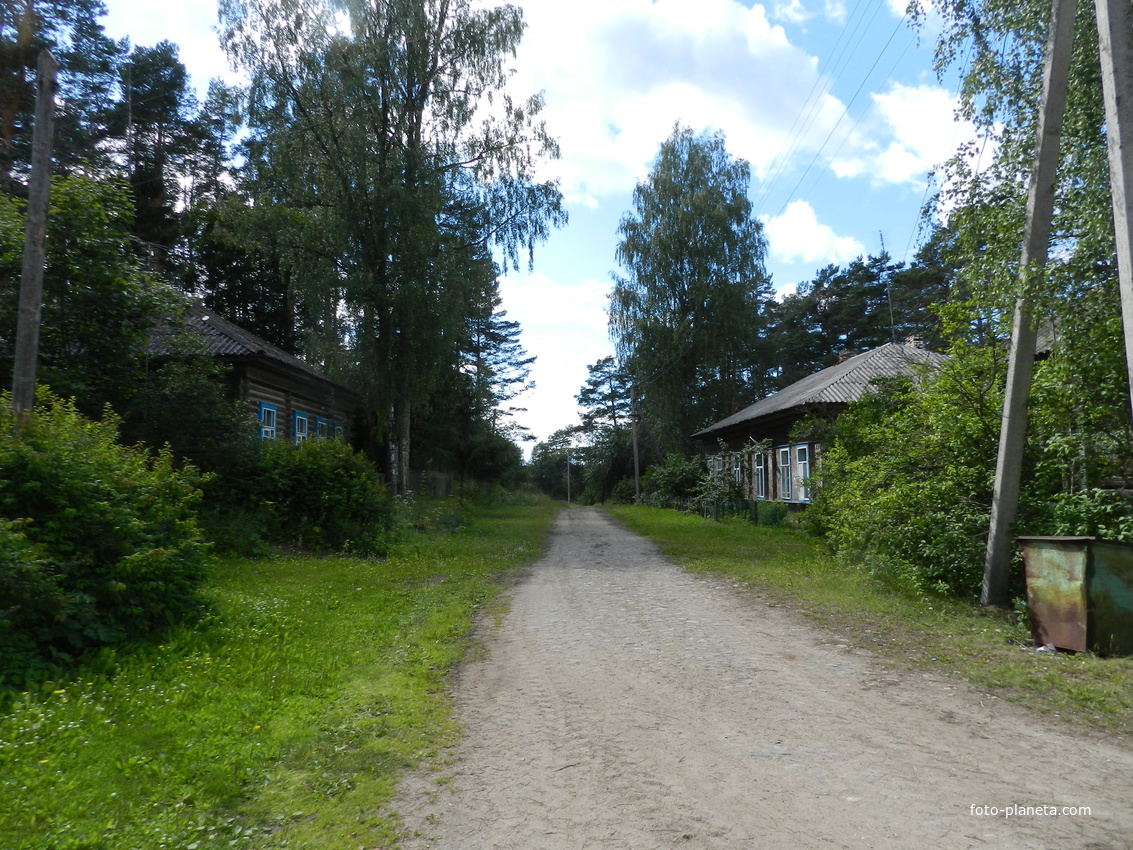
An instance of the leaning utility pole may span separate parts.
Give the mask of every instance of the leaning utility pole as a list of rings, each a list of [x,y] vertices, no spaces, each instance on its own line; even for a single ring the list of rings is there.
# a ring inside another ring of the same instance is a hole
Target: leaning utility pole
[[[1133,31],[1131,27],[1129,0],[1095,0],[1106,122],[1111,194],[1114,220],[1119,286],[1127,367],[1131,392],[1133,394]]]
[[[45,256],[45,245],[51,175],[51,163],[57,64],[50,52],[45,50],[39,55],[36,104],[33,132],[32,164],[29,185],[25,242],[13,369],[12,408],[17,420],[33,409],[34,403]]]
[[[1017,515],[1027,423],[1027,403],[1031,386],[1037,333],[1027,294],[1034,276],[1041,274],[1047,257],[1055,194],[1059,142],[1066,99],[1068,74],[1072,52],[1076,0],[1054,0],[1046,53],[1041,111],[1038,122],[1035,163],[1028,196],[1023,250],[1021,258],[1020,291],[1015,303],[1009,361],[981,598],[982,605],[1005,606],[1008,602],[1009,572],[1012,556],[1010,531]]]

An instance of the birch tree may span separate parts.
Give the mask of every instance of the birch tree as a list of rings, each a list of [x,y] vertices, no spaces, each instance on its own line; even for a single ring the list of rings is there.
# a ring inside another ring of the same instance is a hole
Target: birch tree
[[[619,357],[640,392],[642,409],[664,452],[681,451],[691,446],[691,433],[751,402],[749,378],[760,357],[761,330],[771,289],[764,267],[766,244],[761,225],[753,216],[748,194],[750,165],[727,154],[723,134],[697,136],[679,124],[662,146],[649,175],[633,192],[633,210],[622,216],[617,257],[626,274],[614,276],[615,285],[610,297],[609,326]]]
[[[540,120],[541,97],[516,100],[508,90],[508,59],[513,56],[524,30],[520,9],[512,6],[485,8],[466,0],[221,0],[222,35],[228,52],[250,75],[248,162],[257,203],[287,208],[295,277],[311,302],[322,304],[322,332],[364,393],[375,427],[389,438],[391,476],[403,489],[409,460],[411,423],[452,363],[453,347],[464,332],[464,305],[483,300],[484,275],[476,269],[489,245],[512,266],[565,217],[557,184],[536,179],[536,164],[558,152]]]

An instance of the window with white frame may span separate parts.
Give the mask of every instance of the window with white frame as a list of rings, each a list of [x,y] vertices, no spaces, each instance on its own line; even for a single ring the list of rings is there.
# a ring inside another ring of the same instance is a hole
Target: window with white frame
[[[778,448],[778,476],[779,492],[778,496],[781,501],[792,501],[792,474],[791,447],[787,446],[783,446]]]
[[[809,501],[810,455],[809,446],[804,444],[795,446],[795,451],[797,490],[797,501]]]
[[[343,424],[337,421],[333,423],[333,432],[335,440],[342,440],[345,436],[345,432]]]
[[[318,438],[325,439],[328,437],[329,433],[328,429],[329,425],[328,420],[320,417],[316,419],[316,429],[315,433]]]
[[[753,494],[755,499],[764,501],[767,497],[766,456],[763,452],[759,452],[753,455],[752,463],[753,473]]]
[[[733,452],[730,456],[731,460],[731,470],[734,481],[738,486],[742,487],[743,483],[743,473],[742,458],[741,454],[737,452]]]
[[[309,434],[309,418],[308,414],[296,411],[294,415],[293,428],[294,442],[297,444],[307,441]]]
[[[263,440],[275,440],[277,437],[277,409],[275,405],[260,402],[259,407],[260,435]]]

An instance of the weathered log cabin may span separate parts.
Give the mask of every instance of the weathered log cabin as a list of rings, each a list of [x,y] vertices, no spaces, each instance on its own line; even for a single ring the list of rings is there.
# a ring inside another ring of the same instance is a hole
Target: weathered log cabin
[[[151,352],[158,355],[168,352],[168,336],[180,331],[191,333],[200,339],[209,353],[229,366],[228,378],[230,398],[245,400],[258,420],[261,438],[299,443],[311,438],[348,438],[358,400],[357,395],[325,372],[217,315],[205,307],[197,306],[188,311],[182,328],[171,328],[155,335],[151,344]]]
[[[903,344],[889,344],[845,359],[835,365],[807,377],[694,434],[709,455],[709,463],[717,469],[730,469],[749,500],[779,500],[798,510],[810,502],[812,473],[820,462],[822,445],[815,437],[791,438],[797,424],[809,418],[832,421],[852,402],[862,397],[876,380],[888,377],[915,375],[919,370],[935,368],[947,360],[947,356],[924,349],[915,338]],[[721,441],[727,449],[722,453],[719,448]]]

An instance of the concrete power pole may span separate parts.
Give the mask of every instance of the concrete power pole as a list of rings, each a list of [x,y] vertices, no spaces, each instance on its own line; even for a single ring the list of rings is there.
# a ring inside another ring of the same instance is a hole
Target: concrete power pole
[[[1131,391],[1133,393],[1133,32],[1131,28],[1129,0],[1095,0],[1107,133],[1108,154],[1117,257],[1119,286],[1127,367]]]
[[[1005,606],[1008,602],[1009,570],[1012,558],[1011,527],[1017,515],[1027,423],[1027,403],[1031,386],[1037,333],[1027,294],[1032,276],[1040,273],[1047,257],[1055,190],[1059,142],[1066,99],[1067,83],[1072,50],[1076,0],[1054,0],[1046,54],[1041,112],[1038,121],[1035,164],[1030,185],[1022,256],[1020,293],[1015,304],[1007,379],[981,599],[983,605]]]
[[[56,90],[57,63],[47,50],[39,55],[36,104],[33,133],[32,165],[29,186],[25,243],[13,370],[12,409],[18,421],[27,412],[33,409],[41,314],[46,232],[50,189],[55,94]]]

